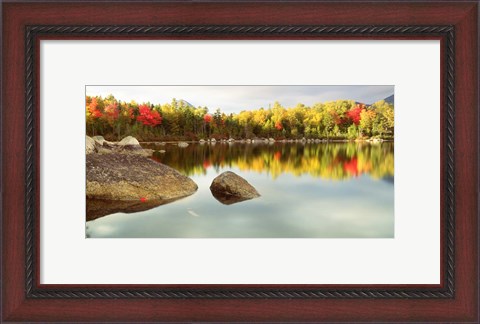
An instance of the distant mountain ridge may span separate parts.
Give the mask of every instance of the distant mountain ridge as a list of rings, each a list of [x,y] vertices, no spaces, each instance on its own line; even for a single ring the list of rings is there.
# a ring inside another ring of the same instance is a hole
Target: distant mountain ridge
[[[185,106],[195,108],[192,104],[187,101],[183,99],[179,99],[178,101],[177,99],[177,103],[185,105]]]
[[[384,99],[383,100],[388,103],[390,104],[394,104],[394,94],[392,94],[392,95]]]
[[[388,103],[394,105],[394,94],[391,95],[383,99],[381,99]],[[373,105],[373,103],[369,103],[371,104],[364,104],[367,106],[368,107]],[[360,102],[357,101],[354,103],[359,104],[363,104],[365,103]],[[380,101],[379,99],[378,101]]]
[[[177,103],[182,104],[188,107],[195,108],[195,106],[183,99],[179,99],[178,98]],[[394,105],[394,94],[391,95],[383,99],[386,102],[390,104]],[[368,106],[366,107],[372,106],[373,103],[367,104],[366,104],[362,102],[355,101],[355,104],[360,104]],[[379,99],[378,101],[380,101]]]

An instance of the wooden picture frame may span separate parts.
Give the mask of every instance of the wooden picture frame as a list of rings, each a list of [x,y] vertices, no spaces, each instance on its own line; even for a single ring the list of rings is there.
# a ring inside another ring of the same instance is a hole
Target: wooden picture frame
[[[295,321],[405,321],[454,322],[478,320],[478,52],[478,2],[354,2],[281,2],[247,3],[79,2],[3,2],[2,119],[2,183],[3,191],[2,222],[2,321],[110,321],[138,322],[155,321]],[[354,39],[439,39],[441,43],[441,124],[441,285],[141,285],[40,285],[39,280],[39,239],[40,233],[39,184],[39,40],[44,39],[103,39]],[[109,11],[99,24],[94,13]]]

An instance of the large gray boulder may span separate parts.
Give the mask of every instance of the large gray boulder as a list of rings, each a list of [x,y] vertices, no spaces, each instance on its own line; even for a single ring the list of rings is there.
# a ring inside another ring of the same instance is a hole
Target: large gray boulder
[[[195,182],[172,168],[140,155],[132,154],[126,154],[112,153],[110,154],[90,154],[86,156],[86,194],[87,198],[114,200],[160,200],[175,199],[193,194],[198,188]]]
[[[101,146],[105,140],[103,136],[98,136],[99,135],[91,137],[93,138],[94,141],[95,139],[96,144]]]
[[[96,150],[96,145],[95,140],[88,136],[86,136],[86,143],[85,150],[87,155],[90,154],[94,153],[98,150]]]
[[[140,144],[136,138],[131,136],[127,136],[117,143],[115,144],[122,150],[142,150],[142,148],[140,145]]]
[[[120,153],[125,154],[136,154],[148,157],[153,155],[154,150],[150,149],[145,149],[141,147],[137,139],[131,136],[127,136],[118,142],[111,142],[106,140],[101,136],[95,136],[93,138],[96,148],[95,152],[102,154]]]
[[[233,172],[227,171],[221,174],[214,179],[211,184],[210,189],[213,195],[216,199],[222,203],[227,205],[251,199],[259,197],[260,195],[255,188],[251,185],[244,179]]]

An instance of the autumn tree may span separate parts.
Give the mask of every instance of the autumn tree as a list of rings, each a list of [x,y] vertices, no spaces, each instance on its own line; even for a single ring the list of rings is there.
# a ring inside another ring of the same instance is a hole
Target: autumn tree
[[[239,138],[272,137],[277,139],[320,138],[333,138],[354,139],[365,136],[392,137],[394,132],[394,105],[382,100],[369,106],[350,100],[339,100],[317,103],[310,106],[300,103],[292,107],[284,107],[277,100],[265,108],[246,110],[236,113],[225,114],[219,107],[210,115],[208,107],[203,106],[194,107],[184,100],[172,99],[170,103],[154,104],[146,102],[140,104],[134,101],[126,102],[118,101],[114,96],[110,95],[104,98],[100,96],[86,96],[86,115],[87,133],[91,135],[101,134],[113,139],[128,135],[132,135],[144,140],[171,139],[198,139],[213,136],[217,138]]]
[[[365,109],[365,105],[360,104],[356,104],[353,108],[350,109],[347,113],[348,118],[356,125],[358,126],[360,122],[361,116],[360,118],[361,111]]]
[[[360,126],[361,133],[367,135],[371,135],[374,122],[376,115],[375,111],[369,109],[365,109],[364,111],[363,109],[360,115],[360,122],[359,126]]]
[[[86,120],[87,126],[90,126],[92,135],[95,135],[95,121],[101,117],[102,115],[101,111],[98,108],[98,104],[96,96],[92,98],[87,96],[86,101]]]
[[[154,127],[161,124],[162,120],[162,119],[159,112],[155,110],[152,110],[148,105],[144,104],[143,104],[139,106],[139,114],[137,117],[137,121],[141,123],[146,126]]]

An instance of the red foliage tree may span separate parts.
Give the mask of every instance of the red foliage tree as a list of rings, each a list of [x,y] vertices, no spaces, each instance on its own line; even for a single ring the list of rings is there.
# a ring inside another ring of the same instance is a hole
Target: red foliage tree
[[[349,118],[345,117],[337,117],[335,121],[336,125],[340,125],[347,124],[349,122]]]
[[[119,116],[119,112],[118,105],[117,103],[112,103],[110,104],[104,108],[104,117],[107,122],[111,125],[117,120]]]
[[[334,120],[335,125],[340,125],[344,123],[344,118],[343,118],[336,112],[332,112],[331,114]]]
[[[101,111],[98,108],[97,98],[95,97],[93,97],[89,105],[88,106],[88,110],[90,114],[93,119],[97,119],[101,117],[102,115]]]
[[[212,116],[208,114],[206,114],[205,116],[204,114],[204,119],[205,123],[211,123],[212,119]]]
[[[283,128],[283,126],[281,122],[279,121],[278,120],[275,124],[275,128],[278,130],[282,130]]]
[[[347,112],[347,116],[350,118],[355,125],[359,125],[361,118],[360,113],[361,115],[362,110],[366,108],[364,107],[366,106],[359,104],[356,105],[351,109]]]
[[[144,104],[139,106],[139,114],[137,117],[137,121],[142,123],[144,125],[154,127],[160,124],[161,124],[162,119],[159,112],[155,110],[151,110],[149,106]]]

